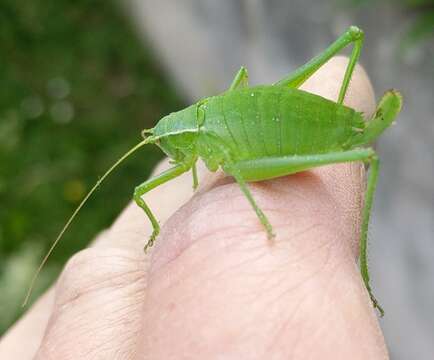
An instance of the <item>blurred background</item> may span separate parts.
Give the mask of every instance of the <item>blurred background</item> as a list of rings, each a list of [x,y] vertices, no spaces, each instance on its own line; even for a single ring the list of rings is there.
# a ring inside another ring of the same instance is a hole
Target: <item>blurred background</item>
[[[311,0],[230,0],[226,1],[204,0],[86,0],[46,2],[41,1],[1,0],[0,5],[0,335],[19,317],[25,290],[38,263],[64,222],[98,177],[122,154],[139,140],[140,130],[151,126],[166,113],[177,110],[198,99],[225,90],[241,64],[248,67],[252,84],[274,82],[320,52],[350,25],[357,25],[365,30],[366,38],[361,61],[370,76],[378,98],[385,89],[393,87],[402,90],[405,100],[404,109],[396,126],[387,131],[378,145],[382,167],[370,234],[370,261],[374,290],[387,312],[381,322],[393,359],[432,359],[434,352],[434,0],[341,0],[322,2]],[[134,155],[98,192],[88,204],[53,255],[38,284],[38,294],[54,279],[69,256],[86,245],[97,233],[109,225],[130,199],[134,186],[145,179],[162,154],[151,145]]]

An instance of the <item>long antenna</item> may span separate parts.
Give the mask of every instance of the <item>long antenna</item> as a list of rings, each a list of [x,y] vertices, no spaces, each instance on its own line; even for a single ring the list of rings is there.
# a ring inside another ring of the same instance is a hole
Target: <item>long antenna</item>
[[[140,148],[145,145],[152,142],[155,139],[151,136],[136,145],[127,152],[111,166],[97,182],[87,194],[81,202],[74,211],[60,232],[43,259],[40,264],[33,277],[22,305],[24,308],[27,304],[33,291],[36,281],[42,269],[55,248],[74,219],[84,205],[90,197],[100,185],[115,168],[119,165],[128,157]]]

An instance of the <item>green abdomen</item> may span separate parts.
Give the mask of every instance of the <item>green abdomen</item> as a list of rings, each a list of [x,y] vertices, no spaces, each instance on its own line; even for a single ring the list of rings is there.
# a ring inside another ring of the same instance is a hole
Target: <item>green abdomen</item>
[[[223,95],[209,98],[206,107],[206,118],[201,130],[214,132],[229,145],[238,160],[272,156],[311,154],[316,154],[342,150],[349,137],[354,134],[353,126],[355,121],[361,120],[361,116],[348,107],[342,106],[318,96],[299,90],[285,87],[267,86],[260,86],[228,92]],[[360,119],[355,119],[356,114]]]

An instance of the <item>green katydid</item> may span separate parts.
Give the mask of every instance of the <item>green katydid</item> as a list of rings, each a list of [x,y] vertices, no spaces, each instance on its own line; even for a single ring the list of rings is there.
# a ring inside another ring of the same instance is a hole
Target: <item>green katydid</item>
[[[374,306],[383,316],[383,311],[374,297],[370,286],[367,262],[367,233],[370,214],[379,171],[379,159],[372,147],[368,147],[394,120],[400,111],[403,99],[398,91],[390,90],[385,93],[379,103],[375,113],[369,122],[363,121],[362,114],[342,104],[355,66],[359,58],[364,36],[363,31],[353,25],[323,52],[295,71],[273,85],[249,87],[247,70],[242,66],[228,90],[222,94],[206,98],[182,110],[163,117],[154,128],[142,131],[143,140],[124,155],[103,175],[78,206],[56,239],[41,263],[33,279],[25,301],[29,298],[36,278],[51,253],[81,208],[104,179],[127,157],[146,144],[156,144],[172,159],[173,167],[137,186],[134,192],[134,199],[138,206],[144,210],[154,229],[145,247],[145,251],[153,244],[160,230],[159,223],[141,196],[158,186],[190,170],[193,175],[193,187],[197,186],[196,162],[200,157],[211,172],[221,168],[228,174],[233,176],[256,213],[269,238],[274,236],[272,226],[250,192],[246,182],[260,181],[291,174],[328,164],[361,161],[370,165],[364,204],[360,242],[360,266],[361,274]],[[332,57],[350,44],[354,45],[344,76],[337,102],[300,90],[300,86]]]

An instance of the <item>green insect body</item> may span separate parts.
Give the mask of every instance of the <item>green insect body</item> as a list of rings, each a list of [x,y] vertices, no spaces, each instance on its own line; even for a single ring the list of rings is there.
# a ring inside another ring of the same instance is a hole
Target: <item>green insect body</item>
[[[83,205],[98,186],[125,158],[146,144],[157,144],[172,160],[175,166],[135,187],[134,200],[145,212],[153,226],[153,232],[145,247],[145,251],[153,244],[160,230],[159,223],[141,196],[147,192],[191,169],[193,174],[193,187],[197,186],[196,162],[200,157],[211,171],[221,168],[228,174],[233,176],[252,206],[269,237],[274,237],[272,226],[250,193],[247,182],[266,180],[295,173],[328,164],[356,161],[361,161],[371,165],[365,197],[360,244],[360,267],[362,276],[374,306],[382,315],[383,311],[371,291],[367,262],[367,232],[373,197],[378,176],[379,160],[374,150],[368,146],[392,123],[400,111],[403,97],[393,89],[385,93],[377,106],[377,110],[370,121],[365,122],[361,113],[342,104],[363,42],[363,32],[353,25],[322,53],[274,85],[249,87],[246,69],[242,67],[228,90],[221,95],[205,98],[183,110],[168,115],[160,120],[154,128],[142,131],[143,140],[120,159],[109,169],[91,190],[69,219],[42,262],[33,280],[26,301],[30,293],[37,275],[57,243]],[[333,56],[352,42],[354,46],[344,77],[337,102],[300,90],[299,86]]]
[[[352,109],[304,91],[280,86],[259,86],[255,87],[232,91],[202,100],[200,104],[191,107],[163,118],[153,130],[153,135],[160,139],[160,147],[171,157],[178,155],[177,161],[197,156],[203,159],[210,169],[214,171],[221,165],[225,164],[224,154],[218,148],[210,148],[209,144],[218,138],[225,150],[230,152],[232,160],[237,162],[262,158],[314,154],[318,154],[349,149],[354,141],[366,127],[361,114]],[[177,120],[190,117],[190,121],[182,122]],[[244,180],[260,180],[248,177]]]

